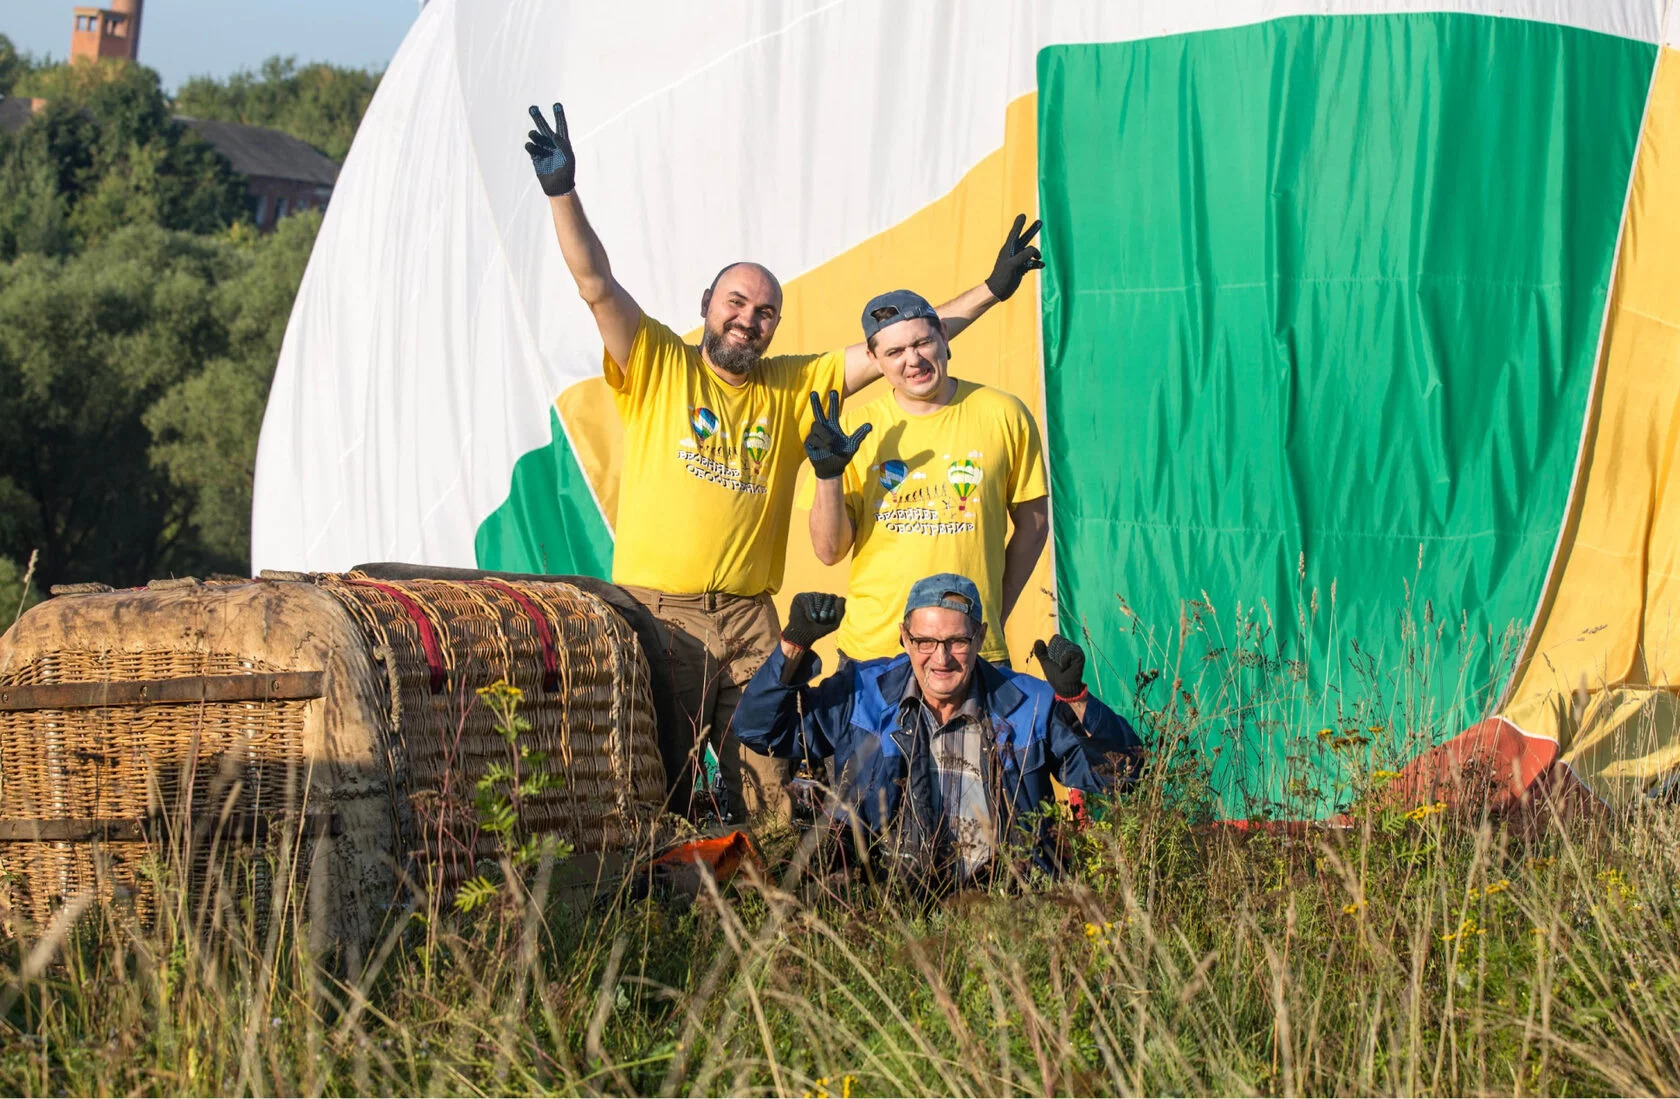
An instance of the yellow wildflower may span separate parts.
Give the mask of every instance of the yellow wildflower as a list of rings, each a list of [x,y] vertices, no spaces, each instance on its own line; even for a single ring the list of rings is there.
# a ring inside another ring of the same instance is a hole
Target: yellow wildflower
[[[1432,805],[1426,804],[1417,806],[1405,814],[1406,819],[1416,822],[1421,821],[1430,816],[1444,812],[1447,807],[1445,801],[1438,801]]]
[[[1343,906],[1342,910],[1345,914],[1352,915],[1357,913],[1366,907],[1367,903],[1363,898],[1352,903]]]
[[[851,1099],[852,1089],[855,1082],[855,1077],[849,1074],[842,1077],[842,1099]]]
[[[1380,782],[1393,780],[1401,776],[1399,771],[1378,769],[1373,771],[1371,775],[1372,780]]]
[[[1085,933],[1088,938],[1094,939],[1100,935],[1101,929],[1094,923],[1087,922],[1084,926]]]
[[[476,692],[478,696],[492,703],[503,702],[522,702],[524,698],[523,690],[507,682],[504,677],[486,687],[478,688]]]
[[[1367,731],[1373,734],[1384,732],[1386,729],[1386,725],[1374,724],[1367,727]]]
[[[1611,899],[1626,901],[1635,895],[1635,890],[1626,880],[1620,870],[1612,869],[1600,873],[1597,878],[1604,884],[1606,891]]]
[[[1487,886],[1483,892],[1485,896],[1490,896],[1507,891],[1510,887],[1510,880],[1502,878],[1498,881]]]
[[[1321,739],[1327,739],[1334,735],[1335,730],[1329,727],[1319,729],[1316,735]]]
[[[1486,934],[1485,929],[1480,927],[1474,918],[1466,918],[1455,932],[1447,933],[1440,936],[1441,942],[1446,943]]]

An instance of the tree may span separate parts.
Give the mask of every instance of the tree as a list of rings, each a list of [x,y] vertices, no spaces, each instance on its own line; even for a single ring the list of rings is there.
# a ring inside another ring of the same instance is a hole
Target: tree
[[[218,232],[244,216],[244,181],[213,148],[172,118],[153,70],[123,62],[104,61],[51,67],[29,73],[19,81],[20,93],[46,98],[49,104],[14,135],[0,135],[0,194],[11,199],[0,204],[0,260],[29,251],[60,255],[107,237],[121,227],[138,223],[198,233]]]
[[[295,58],[270,57],[257,73],[242,71],[223,83],[204,76],[187,81],[175,97],[178,112],[187,116],[273,127],[311,144],[339,162],[343,160],[380,79],[378,73],[317,63],[298,68]]]
[[[151,437],[142,416],[161,396],[228,348],[227,332],[214,311],[212,288],[239,263],[231,249],[211,239],[135,226],[71,259],[27,255],[0,271],[0,406],[9,412],[0,422],[0,555],[20,561],[39,548],[42,583],[88,580],[133,584],[165,573],[239,564],[199,549],[190,530],[191,498],[150,462]]]
[[[129,586],[159,576],[247,570],[252,479],[257,437],[284,330],[322,215],[313,211],[286,218],[273,235],[259,235],[243,220],[245,183],[217,153],[175,119],[151,69],[119,61],[43,67],[0,40],[0,82],[50,102],[15,135],[0,135],[0,628],[16,609],[30,552],[41,553],[31,593],[55,583],[94,580]],[[200,99],[245,100],[261,116],[238,119],[285,127],[342,154],[378,79],[376,75],[286,62],[267,64],[261,79],[243,73],[226,97],[209,81],[198,81]]]
[[[145,414],[144,421],[156,440],[150,457],[191,500],[189,518],[205,551],[222,559],[242,561],[248,557],[256,443],[286,324],[322,217],[318,211],[306,211],[283,220],[273,235],[262,239],[245,233],[237,247],[249,253],[244,271],[217,287],[215,311],[227,334],[227,352],[209,360],[202,371],[177,383]]]
[[[21,79],[44,64],[31,55],[19,52],[9,37],[0,33],[0,96],[11,95],[13,86]]]

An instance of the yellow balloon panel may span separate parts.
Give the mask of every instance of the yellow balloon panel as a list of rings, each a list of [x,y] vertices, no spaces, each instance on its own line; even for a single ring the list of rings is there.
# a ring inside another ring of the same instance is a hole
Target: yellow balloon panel
[[[1680,740],[1672,705],[1647,706],[1643,687],[1671,687],[1680,681],[1680,460],[1680,294],[1680,103],[1680,52],[1664,48],[1660,56],[1634,174],[1604,339],[1590,438],[1551,582],[1503,713],[1529,734],[1558,740],[1564,759],[1588,786],[1612,801],[1631,776],[1615,771],[1610,760],[1633,759],[1644,778],[1671,759]],[[1635,725],[1646,742],[1632,757],[1621,749]]]

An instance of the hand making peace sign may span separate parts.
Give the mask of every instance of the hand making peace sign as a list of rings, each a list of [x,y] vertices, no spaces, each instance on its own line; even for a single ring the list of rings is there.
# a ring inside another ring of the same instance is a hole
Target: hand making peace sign
[[[863,440],[872,429],[872,424],[864,424],[848,436],[840,424],[839,393],[831,389],[828,398],[829,408],[826,416],[817,392],[809,393],[815,420],[804,444],[817,478],[827,480],[841,477]]]
[[[1024,214],[1018,214],[998,255],[992,274],[984,282],[998,302],[1007,300],[1018,288],[1026,273],[1044,266],[1039,249],[1030,244],[1042,226],[1041,220],[1036,220],[1023,232],[1026,219]]]
[[[569,137],[562,105],[556,101],[553,105],[554,127],[550,127],[537,106],[533,105],[528,110],[537,128],[529,132],[525,147],[532,160],[533,166],[543,190],[548,196],[562,196],[574,190],[576,163]]]

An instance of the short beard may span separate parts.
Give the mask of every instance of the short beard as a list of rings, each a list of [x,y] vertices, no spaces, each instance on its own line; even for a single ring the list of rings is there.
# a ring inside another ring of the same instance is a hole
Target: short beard
[[[703,330],[702,349],[708,361],[714,366],[728,373],[743,375],[749,374],[762,358],[762,350],[749,344],[736,345],[728,343],[721,331],[715,331],[708,326]]]

